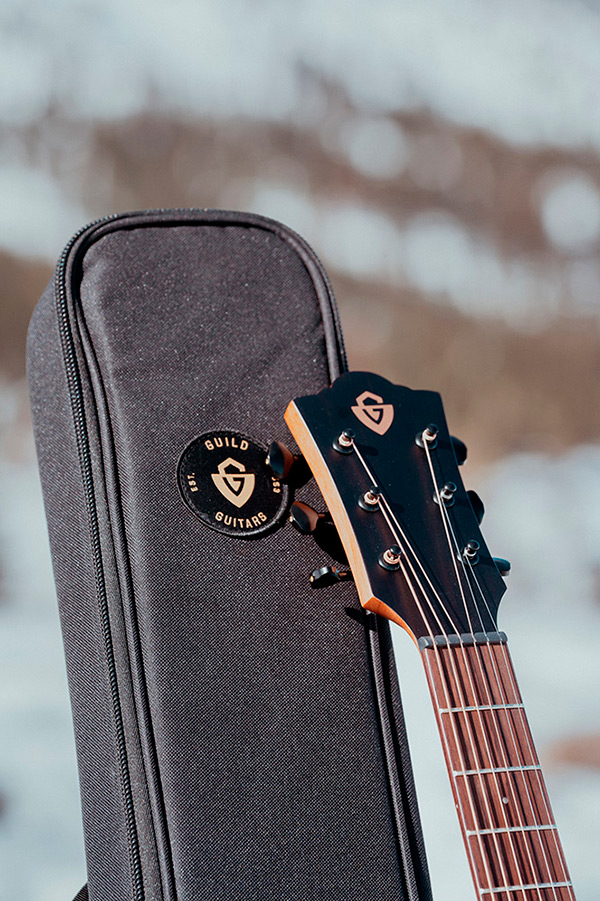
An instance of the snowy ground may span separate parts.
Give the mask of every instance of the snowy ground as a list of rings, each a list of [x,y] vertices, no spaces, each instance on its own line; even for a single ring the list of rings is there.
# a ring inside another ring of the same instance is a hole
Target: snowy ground
[[[85,878],[74,745],[59,623],[40,490],[35,467],[3,463],[0,468],[0,563],[2,576],[0,614],[0,792],[4,808],[0,821],[0,900],[10,901],[70,901]]]
[[[600,567],[600,447],[581,447],[558,459],[529,455],[505,458],[485,472],[471,473],[470,481],[485,498],[488,508],[485,534],[494,552],[513,559],[510,589],[502,604],[501,625],[510,634],[513,657],[546,773],[579,901],[598,901],[597,849],[600,844],[600,771],[553,762],[552,746],[562,738],[600,733],[600,706],[596,689],[600,681],[600,658],[596,649],[600,617],[597,580]],[[6,810],[0,820],[0,901],[68,901],[84,878],[75,763],[62,652],[40,494],[34,465],[3,462],[0,467],[0,560],[2,568],[2,603],[0,607],[0,730],[0,790]],[[397,650],[435,893],[436,901],[463,901],[473,893],[417,652],[409,641],[398,633]]]

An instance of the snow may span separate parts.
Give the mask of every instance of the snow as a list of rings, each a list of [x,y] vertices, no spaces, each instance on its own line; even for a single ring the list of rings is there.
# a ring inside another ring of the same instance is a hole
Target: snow
[[[588,177],[576,171],[548,173],[544,180],[549,184],[541,200],[541,216],[543,227],[548,237],[559,249],[569,252],[585,251],[593,247],[600,237],[600,194],[593,181]]]
[[[18,165],[0,166],[0,195],[3,199],[0,211],[0,247],[16,255],[42,257],[54,261],[73,233],[85,223],[88,217],[82,206],[67,199],[58,184],[48,175],[41,170]]]
[[[500,626],[509,634],[512,656],[545,770],[555,813],[572,872],[578,901],[597,901],[596,860],[600,837],[600,773],[571,765],[550,765],[550,745],[563,737],[600,733],[600,704],[596,689],[600,681],[600,660],[597,649],[600,609],[597,578],[600,567],[600,446],[583,446],[558,457],[530,453],[506,457],[489,468],[468,473],[468,483],[482,495],[487,508],[484,533],[492,552],[512,559],[513,568],[500,612]],[[76,772],[64,665],[38,477],[33,463],[0,462],[0,560],[2,574],[0,620],[0,735],[11,737],[0,744],[0,792],[6,800],[6,811],[0,819],[0,901],[63,901],[74,894],[84,880]],[[419,655],[408,638],[395,629],[397,656],[436,901],[463,901],[473,894]],[[9,420],[11,404],[2,405]]]
[[[359,278],[415,288],[434,302],[452,305],[466,316],[499,317],[515,328],[535,329],[543,327],[561,312],[561,291],[574,273],[555,261],[544,265],[529,257],[504,259],[484,235],[476,234],[447,212],[436,209],[412,215],[402,227],[377,208],[353,201],[313,200],[290,184],[258,181],[246,188],[247,207],[255,212],[281,219],[304,236],[319,252],[329,267]],[[600,304],[596,301],[597,293],[581,292],[577,281],[572,292],[570,312],[600,317]]]
[[[162,0],[98,0],[82,3],[77,0],[4,0],[0,10],[2,53],[0,57],[0,121],[18,124],[34,121],[52,104],[78,117],[109,118],[129,116],[145,108],[152,96],[165,109],[219,118],[239,115],[285,121],[305,118],[304,72],[308,69],[343,86],[358,108],[379,113],[424,108],[458,123],[484,128],[515,144],[545,143],[560,146],[600,146],[600,117],[589,113],[596,108],[600,66],[600,19],[597,6],[580,1],[536,0],[524,5],[517,0],[491,5],[472,0],[406,0],[402,4],[389,0],[366,4],[356,0],[306,0],[301,4],[288,0],[179,0],[170,4]]]
[[[388,179],[399,175],[406,166],[409,156],[409,148],[401,127],[391,119],[368,117],[355,117],[341,126],[339,137],[339,150],[346,155],[356,170],[370,177]]]
[[[600,116],[594,115],[600,72],[600,8],[582,1],[536,0],[524,5],[515,0],[483,7],[478,0],[444,0],[362,3],[357,0],[294,3],[290,0],[181,0],[168,4],[163,0],[87,0],[3,0],[0,7],[0,124],[22,128],[21,138],[9,131],[0,155],[0,247],[15,254],[55,260],[71,233],[106,208],[84,209],[77,180],[81,175],[74,160],[86,147],[65,154],[65,143],[74,137],[55,135],[31,155],[22,142],[26,126],[52,113],[86,122],[127,118],[148,110],[223,120],[236,116],[294,124],[309,131],[363,175],[376,179],[393,178],[406,170],[421,190],[451,191],[463,172],[463,153],[452,136],[406,136],[391,114],[425,108],[440,118],[483,129],[517,145],[546,144],[559,147],[600,148]],[[410,217],[408,208],[393,216],[354,197],[351,183],[344,197],[311,196],[305,183],[273,172],[246,186],[232,181],[222,197],[222,206],[249,207],[289,223],[313,243],[330,266],[355,277],[380,278],[398,287],[411,286],[435,302],[450,303],[468,315],[500,316],[516,328],[539,328],[555,318],[563,302],[568,313],[600,316],[595,255],[600,237],[600,193],[587,173],[574,169],[545,172],[534,198],[547,238],[568,260],[500,255],[495,234],[480,233],[446,212],[434,208]],[[321,77],[343,86],[356,108],[329,115]],[[106,172],[95,171],[95,196],[101,199]],[[62,153],[71,171],[55,172]]]
[[[73,897],[86,879],[80,819],[78,783],[63,651],[38,477],[34,467],[2,462],[0,469],[0,564],[1,568],[0,629],[0,790],[5,809],[0,819],[0,901],[64,901]]]
[[[462,151],[425,136],[411,144],[389,114],[422,109],[463,126],[481,128],[514,145],[600,150],[600,118],[596,113],[600,66],[600,7],[584,0],[509,0],[493,5],[474,0],[377,0],[369,5],[357,0],[172,0],[3,0],[0,6],[0,126],[27,128],[50,111],[85,121],[123,119],[151,109],[221,121],[236,116],[287,123],[310,129],[361,173],[377,179],[393,177],[406,169],[420,188],[448,191],[462,174]],[[542,264],[533,258],[502,258],[491,237],[474,231],[445,211],[433,209],[401,220],[351,197],[309,196],[304,172],[292,173],[289,161],[266,179],[229,185],[232,202],[285,221],[306,237],[333,268],[353,276],[416,288],[435,302],[450,303],[467,315],[500,316],[517,328],[538,328],[556,316],[563,295],[571,298],[569,313],[600,316],[600,266],[593,252],[600,236],[600,195],[588,176],[576,170],[557,170],[544,177],[536,198],[546,236],[567,259]],[[73,896],[85,879],[74,752],[62,650],[40,493],[34,465],[0,460],[0,792],[6,807],[0,821],[0,901],[62,901]],[[510,635],[513,658],[543,761],[559,738],[600,731],[598,630],[599,626],[600,447],[580,447],[560,457],[522,455],[505,458],[486,471],[470,473],[470,483],[486,500],[485,536],[493,550],[514,562],[499,622]],[[409,641],[395,637],[436,901],[463,901],[473,894],[419,658]],[[0,162],[0,246],[14,253],[54,260],[71,234],[94,214],[82,207],[69,173],[58,183],[43,158],[31,162],[18,142],[3,147]],[[547,779],[579,901],[597,901],[597,850],[600,845],[600,773],[580,766],[546,766]],[[356,109],[338,125],[325,121],[327,102],[319,77],[343,86]],[[12,399],[0,396],[0,425],[10,427]]]

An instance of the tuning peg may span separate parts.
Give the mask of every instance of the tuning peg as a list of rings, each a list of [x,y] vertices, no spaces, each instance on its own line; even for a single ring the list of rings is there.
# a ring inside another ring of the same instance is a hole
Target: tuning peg
[[[319,513],[307,504],[300,502],[294,502],[291,506],[290,511],[289,520],[300,533],[308,535],[314,533],[321,523],[329,520],[328,514],[323,513]]]
[[[498,569],[501,575],[505,577],[508,576],[511,570],[511,563],[507,560],[503,558],[497,557],[492,557],[493,561]]]
[[[472,490],[468,490],[467,493],[475,516],[479,524],[482,522],[485,511],[485,507],[482,500],[476,492]]]
[[[294,487],[301,487],[311,478],[312,474],[303,456],[299,454],[294,454],[284,443],[277,441],[273,441],[269,448],[266,459],[266,463],[275,478],[292,483]]]
[[[311,575],[310,580],[311,585],[314,589],[329,587],[340,582],[346,582],[353,581],[352,573],[348,571],[341,571],[333,566],[325,566],[315,570]]]
[[[282,443],[278,441],[273,441],[270,446],[266,459],[266,463],[275,477],[281,480],[286,480],[297,457]]]
[[[466,444],[459,439],[454,436],[451,436],[450,439],[454,452],[457,463],[460,466],[466,461],[467,457],[467,448]]]
[[[319,513],[307,504],[300,502],[294,502],[290,509],[289,520],[300,533],[306,535],[312,535],[317,545],[326,553],[337,561],[347,564],[347,557],[337,530],[328,513]]]

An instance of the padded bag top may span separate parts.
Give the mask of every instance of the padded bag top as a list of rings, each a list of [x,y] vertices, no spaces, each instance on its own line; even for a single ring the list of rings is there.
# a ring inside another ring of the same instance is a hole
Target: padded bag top
[[[320,262],[300,238],[277,223],[252,215],[199,211],[127,214],[88,226],[68,247],[32,321],[29,337],[29,373],[35,429],[61,614],[76,734],[91,901],[301,901],[404,901],[428,898],[430,893],[387,624],[362,611],[350,584],[323,593],[310,590],[308,573],[331,559],[312,541],[287,526],[288,487],[275,499],[271,476],[258,463],[252,487],[270,503],[264,519],[235,515],[233,495],[249,488],[240,441],[258,447],[259,457],[274,438],[291,443],[282,417],[289,398],[323,389],[345,366],[335,304]],[[212,466],[207,443],[228,440],[234,465]],[[314,484],[308,483],[295,496],[323,509]],[[216,511],[213,474],[231,503]]]

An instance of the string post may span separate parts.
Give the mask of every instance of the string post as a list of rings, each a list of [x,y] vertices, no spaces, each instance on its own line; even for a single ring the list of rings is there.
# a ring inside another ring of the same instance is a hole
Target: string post
[[[346,428],[341,433],[334,441],[333,444],[334,449],[340,453],[348,454],[353,452],[354,448],[354,444],[355,434],[354,430],[350,428]]]
[[[455,483],[451,482],[446,482],[439,493],[439,497],[446,507],[451,507],[455,502],[455,495],[457,491],[457,487]],[[438,497],[434,494],[433,500],[438,504]]]
[[[474,539],[470,539],[463,549],[462,554],[465,561],[471,565],[475,565],[479,560],[480,543]]]
[[[380,499],[383,493],[379,487],[374,485],[370,488],[359,498],[358,503],[361,508],[369,512],[373,512],[379,509],[380,503]]]
[[[437,445],[437,441],[439,433],[439,427],[434,423],[430,423],[424,428],[422,432],[418,433],[415,439],[417,445],[423,448],[427,446],[434,449]]]
[[[399,569],[402,552],[401,548],[397,545],[392,545],[380,554],[378,561],[379,565],[383,568],[392,571]]]

